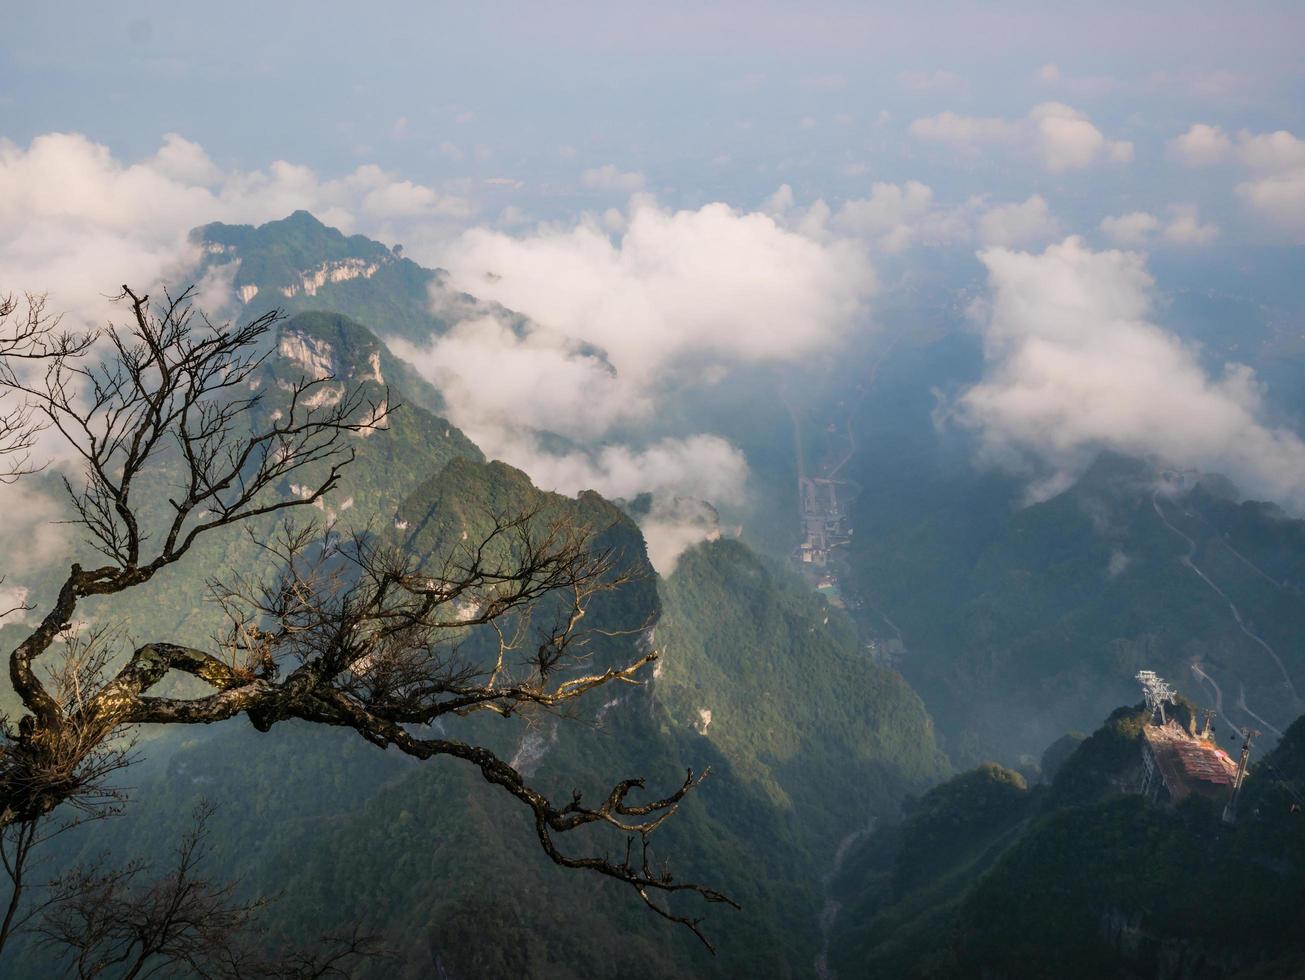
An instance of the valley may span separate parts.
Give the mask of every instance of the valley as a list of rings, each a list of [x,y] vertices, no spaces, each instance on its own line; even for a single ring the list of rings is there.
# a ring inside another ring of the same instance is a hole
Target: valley
[[[598,666],[659,650],[646,679],[573,711],[435,722],[440,739],[467,732],[520,775],[560,793],[593,786],[603,773],[639,773],[653,785],[686,769],[711,775],[658,835],[658,852],[728,893],[744,911],[711,911],[715,957],[604,887],[590,888],[542,860],[519,835],[521,821],[463,769],[422,766],[292,724],[281,747],[229,723],[183,737],[155,732],[114,851],[124,859],[216,791],[230,804],[213,818],[218,851],[249,896],[285,890],[266,922],[275,937],[368,920],[380,910],[397,959],[362,976],[598,976],[614,961],[628,977],[858,976],[866,962],[896,974],[907,956],[942,977],[965,949],[961,924],[984,914],[985,891],[1025,849],[1041,847],[1039,816],[1061,820],[1062,794],[1086,793],[1110,820],[1120,805],[1105,787],[1127,784],[1130,730],[1114,709],[1135,699],[1132,674],[1150,665],[1218,712],[1225,745],[1247,724],[1265,733],[1256,752],[1292,752],[1300,662],[1290,638],[1304,616],[1305,529],[1265,505],[1236,501],[1215,478],[1192,473],[1178,486],[1151,462],[1105,452],[1063,492],[1030,504],[1010,476],[976,466],[972,434],[938,423],[938,386],[961,385],[977,364],[972,339],[950,328],[888,334],[839,366],[837,380],[782,382],[777,390],[793,453],[751,454],[758,482],[777,494],[730,513],[747,529],[751,514],[787,513],[796,533],[710,534],[682,549],[668,575],[651,568],[642,526],[651,505],[542,491],[528,473],[487,457],[448,417],[442,391],[390,349],[374,322],[393,332],[452,331],[492,307],[466,295],[433,320],[428,297],[443,290],[442,275],[300,214],[256,228],[197,229],[211,262],[228,265],[246,317],[274,296],[305,307],[285,321],[251,390],[268,392],[260,417],[274,418],[298,375],[363,386],[375,402],[403,406],[389,426],[354,437],[356,465],[318,512],[340,532],[374,538],[433,568],[463,542],[492,533],[491,512],[567,514],[635,572],[630,583],[586,615],[599,632],[583,663]],[[115,606],[134,631],[202,643],[217,625],[199,574],[170,574]],[[589,947],[532,945],[530,937],[560,925],[569,910],[605,939]],[[733,417],[741,444],[785,442],[744,410]],[[62,841],[55,860],[65,865],[95,853],[97,838],[77,831]],[[250,543],[228,540],[209,560],[252,568],[259,560]],[[240,846],[248,812],[274,821],[251,853]],[[1089,730],[1109,716],[1106,734],[1070,738],[1068,759],[1051,760],[1068,732]],[[44,968],[40,947],[6,954],[28,971]],[[330,884],[342,875],[371,885],[343,901]],[[464,943],[467,922],[493,937],[489,946]],[[334,861],[298,857],[324,838]],[[495,642],[473,630],[465,649],[485,653]],[[293,754],[297,778],[281,783],[281,759]],[[1110,744],[1112,770],[1094,754]]]

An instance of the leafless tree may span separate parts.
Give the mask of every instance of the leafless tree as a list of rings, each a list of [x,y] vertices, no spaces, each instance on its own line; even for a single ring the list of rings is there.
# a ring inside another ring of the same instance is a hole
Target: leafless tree
[[[41,944],[51,950],[79,980],[110,976],[123,980],[160,975],[187,975],[234,980],[305,980],[309,978],[342,977],[361,960],[385,955],[379,941],[358,931],[342,936],[327,936],[309,950],[270,950],[257,919],[269,903],[264,899],[242,899],[237,896],[237,882],[213,882],[202,872],[209,836],[208,821],[215,808],[203,802],[195,809],[193,825],[179,843],[171,869],[146,881],[147,866],[138,862],[106,872],[96,865],[76,867],[53,881],[37,931]]]
[[[168,298],[156,315],[147,299],[124,287],[120,298],[132,310],[129,326],[104,330],[110,356],[92,364],[83,346],[51,351],[38,382],[6,367],[0,386],[23,398],[34,421],[60,433],[85,466],[84,484],[66,483],[75,514],[105,563],[89,568],[74,563],[45,615],[10,654],[10,678],[27,711],[0,745],[0,828],[41,820],[62,805],[92,811],[109,800],[105,776],[124,762],[130,733],[137,724],[206,724],[243,715],[261,732],[288,718],[351,729],[372,744],[422,759],[446,755],[464,761],[531,811],[539,844],[555,863],[616,879],[632,888],[656,913],[691,929],[708,947],[698,918],[678,912],[667,900],[678,893],[734,904],[714,889],[677,879],[649,858],[649,838],[705,776],[689,772],[673,793],[637,803],[642,778],[623,779],[592,805],[577,792],[559,804],[529,785],[521,773],[481,744],[431,735],[427,726],[484,711],[505,717],[531,711],[558,711],[600,685],[639,683],[638,674],[657,657],[655,650],[599,669],[587,655],[598,630],[584,624],[592,599],[629,583],[618,555],[594,548],[592,530],[538,512],[495,517],[482,539],[453,548],[431,568],[368,538],[288,521],[288,512],[316,504],[334,489],[354,456],[351,437],[386,426],[390,405],[332,377],[302,378],[281,393],[278,411],[266,412],[251,385],[278,314],[267,314],[243,326],[215,327],[192,307],[190,291]],[[83,598],[116,595],[140,586],[191,552],[198,540],[241,524],[267,552],[271,573],[214,575],[212,591],[226,613],[228,627],[207,650],[159,640],[120,654],[105,634],[82,640],[70,627]],[[569,831],[606,826],[628,839],[622,858],[574,852],[558,843]],[[176,672],[206,684],[209,694],[185,699],[153,693],[162,680]],[[159,488],[170,473],[174,488],[163,507],[141,487]],[[280,518],[282,530],[270,536],[267,523]],[[298,492],[283,492],[293,475]]]
[[[24,299],[22,316],[17,314],[21,303],[12,294],[0,295],[0,485],[7,484],[38,469],[32,462],[32,451],[43,427],[39,415],[25,398],[3,398],[6,391],[21,375],[59,359],[76,357],[85,353],[94,341],[94,333],[78,333],[61,329],[60,317],[46,313],[46,299],[43,295],[27,294]],[[0,605],[0,620],[17,612],[27,612],[28,604],[18,601],[10,606]]]
[[[93,333],[68,331],[61,328],[61,317],[47,313],[45,295],[27,294],[24,298],[22,315],[17,315],[20,303],[12,294],[0,295],[0,387],[10,388],[25,370],[62,359],[72,358],[85,354],[96,338]],[[0,483],[6,483],[33,471],[31,451],[42,427],[41,420],[31,404],[22,398],[0,405]]]

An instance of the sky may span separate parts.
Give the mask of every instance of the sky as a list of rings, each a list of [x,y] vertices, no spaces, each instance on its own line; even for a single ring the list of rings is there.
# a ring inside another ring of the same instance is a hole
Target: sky
[[[1240,210],[1210,171],[1171,168],[1165,144],[1194,123],[1218,125],[1228,132],[1302,131],[1301,45],[1305,16],[1299,3],[1044,3],[796,4],[657,4],[225,3],[217,7],[170,3],[55,3],[16,5],[0,43],[0,131],[19,145],[49,131],[82,132],[126,160],[139,160],[172,131],[200,144],[223,169],[254,170],[281,158],[335,177],[371,162],[417,183],[469,197],[482,218],[495,219],[505,207],[555,221],[620,197],[621,181],[582,177],[589,170],[642,175],[645,187],[684,207],[717,200],[752,206],[786,183],[801,200],[862,198],[875,181],[921,180],[949,203],[980,193],[1023,199],[1038,190],[1059,210],[1086,219],[1103,183],[1130,209],[1197,198],[1212,213],[1240,218]],[[1039,104],[1058,102],[1086,115],[1109,139],[1134,143],[1132,164],[1104,171],[1067,158],[1058,169],[1017,133],[975,130],[958,153],[956,140],[924,137],[916,121],[945,114],[1017,124]],[[1003,148],[1023,147],[1017,158],[990,150],[1004,138]],[[1218,169],[1225,186],[1236,164]]]
[[[401,350],[445,392],[456,424],[549,487],[659,493],[658,519],[670,527],[684,495],[735,503],[747,496],[747,461],[703,419],[699,432],[669,437],[655,422],[676,386],[714,383],[740,367],[794,363],[875,327],[877,301],[901,269],[927,266],[942,249],[969,255],[986,290],[969,312],[987,353],[986,375],[943,413],[978,433],[982,462],[1028,472],[1032,497],[1065,486],[1100,447],[1164,455],[1180,465],[1229,470],[1249,491],[1305,509],[1305,443],[1268,409],[1263,387],[1246,364],[1209,365],[1181,330],[1160,322],[1153,258],[1248,245],[1290,249],[1305,241],[1305,4],[1140,3],[692,4],[47,3],[8,11],[0,59],[0,289],[45,291],[71,316],[102,323],[114,284],[179,277],[195,262],[185,232],[211,220],[262,222],[304,207],[344,230],[404,244],[411,258],[450,270],[456,284],[529,315],[534,327],[521,337],[479,308],[447,336]],[[579,448],[561,456],[543,449],[542,432],[563,433]]]

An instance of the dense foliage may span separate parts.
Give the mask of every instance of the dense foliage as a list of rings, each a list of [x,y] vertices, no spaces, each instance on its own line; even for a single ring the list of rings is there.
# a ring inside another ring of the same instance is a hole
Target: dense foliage
[[[1235,827],[1222,822],[1220,809],[1195,796],[1176,809],[1154,804],[1120,788],[1135,785],[1140,765],[1139,738],[1145,710],[1123,707],[1065,760],[1053,783],[1020,793],[1014,776],[985,766],[931,791],[900,825],[868,839],[839,882],[849,904],[836,933],[834,963],[841,975],[1055,977],[1270,977],[1294,975],[1305,963],[1305,807],[1303,803],[1305,716],[1249,775]],[[883,873],[892,860],[911,871],[908,879]],[[986,847],[977,867],[973,856]]]

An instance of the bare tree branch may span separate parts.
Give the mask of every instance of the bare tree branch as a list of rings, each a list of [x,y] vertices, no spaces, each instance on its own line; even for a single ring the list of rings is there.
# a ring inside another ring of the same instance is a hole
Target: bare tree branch
[[[52,363],[79,356],[88,350],[94,339],[93,334],[79,334],[61,330],[61,318],[46,312],[46,297],[31,293],[25,296],[25,313],[15,318],[19,303],[12,294],[0,295],[0,396],[7,389],[18,388],[25,373],[45,363]],[[32,462],[31,452],[43,426],[36,410],[25,398],[13,405],[0,400],[0,483],[7,483],[41,468]]]
[[[379,957],[384,951],[377,940],[357,929],[347,936],[327,936],[316,948],[269,953],[256,920],[270,902],[262,899],[244,900],[237,897],[239,881],[216,882],[203,874],[213,806],[203,802],[195,808],[192,827],[179,843],[172,868],[151,881],[140,881],[147,867],[139,862],[106,872],[95,865],[76,867],[53,882],[44,917],[35,928],[42,945],[53,950],[81,980],[87,980],[107,974],[130,980],[181,968],[193,975],[216,978],[294,978],[348,976],[347,969],[362,959]]]
[[[291,383],[277,412],[262,413],[251,379],[264,358],[258,347],[280,316],[272,312],[241,327],[216,327],[192,308],[188,289],[153,312],[148,298],[124,286],[120,299],[132,312],[128,326],[105,329],[111,357],[92,365],[75,349],[49,360],[39,384],[9,369],[0,375],[0,388],[21,394],[46,423],[62,435],[84,463],[85,482],[68,488],[79,522],[108,563],[91,569],[74,563],[49,611],[10,655],[10,676],[27,712],[0,743],[0,828],[36,821],[63,804],[91,812],[117,802],[104,779],[128,760],[131,731],[139,724],[207,724],[243,715],[263,733],[288,718],[350,729],[369,742],[422,760],[445,755],[466,762],[532,812],[539,845],[557,865],[594,872],[629,886],[658,914],[689,929],[710,948],[697,918],[675,912],[667,900],[682,894],[733,905],[729,898],[709,887],[679,880],[651,861],[650,838],[707,775],[690,772],[670,795],[640,803],[643,778],[622,779],[592,806],[578,793],[556,805],[489,749],[452,738],[425,738],[424,727],[484,711],[500,717],[568,711],[586,693],[609,684],[634,685],[659,654],[651,648],[622,663],[595,654],[603,639],[645,631],[590,627],[593,602],[632,583],[621,555],[594,546],[598,530],[539,512],[487,516],[487,532],[423,563],[370,535],[284,521],[270,538],[263,517],[315,503],[332,491],[355,454],[346,436],[385,426],[390,402],[320,377]],[[268,576],[237,568],[209,582],[228,624],[209,650],[162,641],[142,644],[123,660],[112,657],[113,637],[103,632],[81,636],[70,629],[80,599],[133,589],[187,555],[200,536],[242,524],[273,570]],[[581,827],[606,827],[628,839],[624,858],[571,853],[558,840]],[[162,520],[154,519],[140,488],[169,466],[181,474]],[[160,696],[154,689],[174,671],[204,683],[209,693],[191,698]],[[310,484],[287,496],[281,491],[292,473]],[[53,677],[49,685],[37,676],[38,660]],[[60,637],[63,656],[48,656]]]

